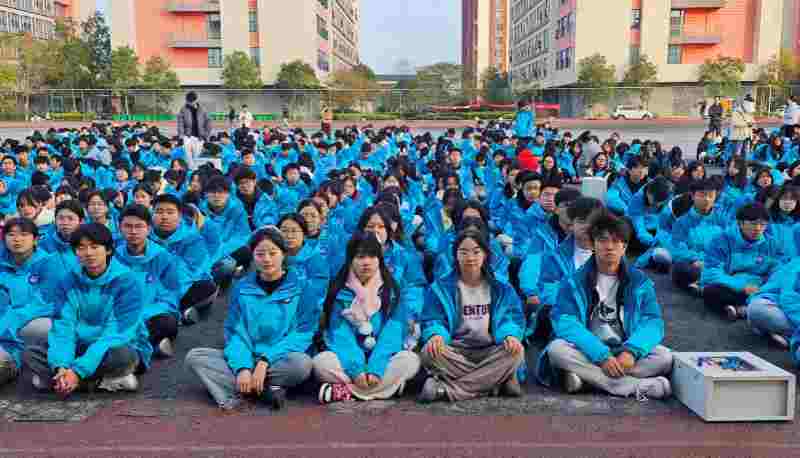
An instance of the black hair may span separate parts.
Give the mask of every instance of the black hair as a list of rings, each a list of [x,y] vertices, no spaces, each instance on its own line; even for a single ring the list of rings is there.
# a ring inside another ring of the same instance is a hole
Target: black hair
[[[716,181],[709,178],[705,178],[700,180],[694,180],[690,183],[689,188],[689,192],[692,193],[706,191],[719,191],[719,186]]]
[[[30,219],[23,217],[16,217],[8,220],[3,224],[3,230],[4,238],[15,228],[24,233],[33,234],[35,241],[39,236],[39,230],[35,223]]]
[[[288,213],[281,217],[278,221],[276,225],[279,229],[283,222],[290,220],[293,221],[299,225],[303,233],[304,238],[308,237],[309,233],[308,226],[306,221],[303,216],[297,213]]]
[[[587,219],[596,212],[604,209],[605,208],[602,202],[596,198],[586,197],[579,197],[570,204],[567,210],[567,214],[570,220],[579,219]]]
[[[392,219],[385,206],[374,205],[364,210],[357,224],[357,230],[361,232],[366,232],[366,227],[373,215],[379,216],[384,224],[387,234],[387,243],[390,243],[394,241],[394,232],[392,226]]]
[[[114,253],[114,240],[111,231],[104,225],[96,223],[90,223],[86,224],[82,224],[70,237],[70,245],[74,252],[76,251],[82,240],[87,239],[96,244],[104,246],[108,252],[107,260],[110,260]]]
[[[246,166],[241,166],[237,171],[235,175],[234,181],[238,184],[242,180],[248,179],[249,180],[257,180],[257,174],[251,168]]]
[[[632,233],[631,226],[625,219],[621,218],[606,210],[602,210],[593,216],[589,232],[592,243],[601,236],[606,233],[617,239],[622,241],[627,244],[630,241]]]
[[[219,175],[209,178],[204,187],[204,191],[207,193],[216,192],[225,192],[230,193],[231,186],[230,182],[226,177]]]
[[[762,220],[769,221],[769,213],[763,204],[759,202],[743,205],[736,213],[736,221],[755,221]]]
[[[133,204],[124,208],[119,217],[119,221],[122,222],[125,217],[135,217],[144,220],[148,225],[151,225],[151,214],[148,208],[140,204]]]
[[[25,204],[37,207],[41,206],[41,202],[37,200],[34,191],[30,188],[26,188],[17,195],[16,204],[18,208],[22,205]]]
[[[485,256],[484,262],[481,268],[482,276],[485,280],[494,280],[494,275],[491,268],[492,258],[492,253],[490,243],[487,236],[484,232],[471,229],[467,229],[458,233],[454,242],[451,248],[453,257],[455,270],[460,278],[461,272],[457,252],[461,244],[467,239],[471,239],[476,242],[483,251]]]
[[[570,203],[576,200],[582,196],[581,192],[576,189],[572,188],[561,188],[556,194],[554,200],[555,204],[557,207],[564,203]]]
[[[469,200],[465,200],[459,201],[453,210],[450,216],[454,226],[459,227],[462,220],[464,212],[468,209],[474,209],[478,211],[484,223],[488,224],[490,217],[488,209],[477,200],[471,199]]]
[[[182,204],[179,198],[172,194],[168,193],[164,193],[157,196],[152,200],[151,204],[153,208],[161,204],[165,203],[172,204],[180,210],[182,208]]]
[[[386,265],[383,255],[383,248],[373,233],[355,232],[348,242],[346,250],[346,260],[331,284],[323,306],[323,311],[320,323],[320,328],[324,333],[330,324],[336,298],[340,291],[345,288],[353,261],[356,257],[363,256],[376,257],[379,261],[379,273],[383,281],[383,287],[380,292],[381,298],[381,311],[385,321],[389,320],[395,309],[399,300],[400,290],[393,276]]]
[[[68,199],[63,201],[56,205],[54,215],[56,216],[63,210],[71,211],[78,216],[81,221],[85,218],[85,214],[84,210],[78,201],[73,199]]]
[[[287,242],[278,228],[269,226],[258,230],[251,236],[248,242],[248,246],[251,252],[254,252],[258,245],[265,240],[269,240],[279,248],[287,258],[288,249]],[[284,269],[286,266],[286,258],[284,261]]]
[[[631,169],[639,167],[647,167],[648,165],[647,161],[643,158],[639,156],[632,156],[628,161],[626,165],[626,168],[630,170]]]

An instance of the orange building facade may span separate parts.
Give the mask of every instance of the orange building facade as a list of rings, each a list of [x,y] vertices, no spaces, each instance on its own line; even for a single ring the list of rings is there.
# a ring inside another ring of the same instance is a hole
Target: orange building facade
[[[509,29],[510,25],[509,6],[510,0],[462,0],[462,63],[464,71],[465,80],[471,80],[473,85],[477,85],[482,74],[488,67],[495,67],[502,73],[509,72]]]
[[[746,65],[745,81],[757,79],[758,68],[785,45],[787,38],[800,24],[800,15],[788,13],[797,0],[605,0],[600,2],[592,0],[513,0],[511,8],[512,37],[511,42],[513,85],[519,89],[534,84],[544,87],[556,87],[574,84],[577,80],[578,61],[599,52],[616,67],[620,78],[631,64],[638,61],[641,55],[646,55],[659,67],[659,82],[676,84],[697,82],[697,69],[707,59],[723,56],[740,58]],[[792,46],[800,51],[800,42],[795,41]]]
[[[294,0],[290,2],[280,2],[280,7],[267,0],[113,0],[111,7],[113,46],[129,46],[134,49],[142,62],[158,55],[169,60],[184,86],[217,86],[221,84],[221,72],[225,55],[238,51],[246,52],[261,68],[262,78],[266,84],[274,83],[280,64],[297,59],[303,60],[314,68],[322,81],[333,71],[347,69],[358,64],[359,0]]]

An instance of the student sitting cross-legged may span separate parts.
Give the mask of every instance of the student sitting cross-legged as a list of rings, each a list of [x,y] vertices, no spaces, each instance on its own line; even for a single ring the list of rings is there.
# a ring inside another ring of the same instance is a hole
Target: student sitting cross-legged
[[[405,349],[404,344],[408,331],[409,297],[402,292],[403,287],[391,274],[384,260],[383,248],[374,233],[356,232],[348,244],[345,263],[331,286],[324,304],[324,317],[321,327],[325,350],[315,357],[313,363],[315,375],[323,383],[319,392],[319,402],[326,403],[354,399],[362,400],[387,399],[403,391],[404,385],[418,373],[420,365],[419,356]]]
[[[312,294],[308,279],[295,269],[288,267],[288,247],[281,233],[275,228],[270,227],[257,231],[250,240],[249,247],[253,254],[255,271],[249,273],[236,284],[231,292],[229,309],[225,324],[225,349],[195,348],[188,353],[185,364],[196,376],[223,410],[236,409],[242,402],[242,398],[252,396],[279,410],[284,404],[286,388],[301,384],[311,373],[311,359],[305,353],[311,345],[319,323],[319,302]]]
[[[440,400],[460,401],[488,395],[498,390],[509,396],[519,396],[523,393],[515,373],[524,360],[524,349],[521,343],[525,326],[521,300],[512,286],[495,278],[491,271],[491,251],[489,243],[482,232],[467,230],[458,235],[452,247],[456,261],[454,271],[436,280],[428,291],[422,315],[422,338],[426,343],[422,351],[423,364],[431,375],[426,381],[419,398],[422,403]]]
[[[541,355],[537,371],[538,379],[547,386],[553,386],[560,380],[568,393],[578,392],[586,384],[617,396],[664,398],[671,395],[670,381],[665,377],[671,370],[672,356],[669,350],[660,345],[664,335],[664,324],[653,282],[641,271],[624,262],[624,255],[631,236],[631,228],[626,222],[607,212],[600,212],[593,218],[589,232],[594,247],[594,256],[573,275],[562,282],[551,313],[555,339]]]
[[[23,358],[33,374],[32,381],[35,388],[42,390],[52,389],[62,395],[68,395],[80,387],[94,387],[109,391],[134,391],[139,387],[135,372],[149,366],[152,350],[145,325],[142,320],[143,300],[141,286],[133,272],[116,260],[114,253],[114,243],[111,231],[103,224],[93,223],[82,226],[72,234],[71,243],[82,268],[68,273],[56,286],[53,301],[57,311],[46,345],[29,346]]]

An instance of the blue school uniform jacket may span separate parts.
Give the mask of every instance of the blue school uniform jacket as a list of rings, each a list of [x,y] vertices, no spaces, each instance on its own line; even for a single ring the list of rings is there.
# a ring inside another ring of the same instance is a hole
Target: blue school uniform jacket
[[[548,215],[538,202],[534,202],[526,211],[519,204],[518,199],[507,200],[506,214],[505,233],[510,235],[513,239],[513,256],[523,258],[529,251],[529,245],[537,228],[548,224]]]
[[[623,215],[627,215],[629,206],[634,194],[633,190],[629,186],[628,181],[626,177],[618,177],[608,190],[606,198],[606,204],[609,209],[618,214]]]
[[[318,329],[321,308],[313,296],[307,282],[300,277],[295,270],[290,269],[278,289],[271,294],[267,294],[257,281],[256,272],[251,272],[235,284],[230,296],[230,303],[224,327],[225,346],[224,355],[231,370],[235,374],[244,369],[252,370],[259,359],[265,359],[271,366],[291,352],[306,352],[312,344],[313,337]]]
[[[51,260],[57,260],[59,272],[65,273],[78,268],[78,260],[70,244],[69,240],[64,241],[55,229],[44,235],[37,246],[46,253],[51,255]]]
[[[595,261],[592,257],[585,265],[574,274],[561,282],[551,314],[555,337],[566,341],[574,345],[593,363],[599,365],[612,355],[612,350],[588,329],[591,304],[595,301],[595,289],[597,274]],[[662,311],[657,299],[653,282],[640,270],[623,262],[620,268],[620,283],[617,296],[617,303],[622,305],[620,313],[624,335],[622,348],[630,353],[638,360],[648,355],[654,347],[660,344],[664,336],[664,322],[662,318]],[[538,380],[546,386],[553,386],[560,376],[550,363],[547,350],[541,353],[536,371]]]
[[[673,227],[671,246],[671,252],[674,263],[691,263],[705,260],[705,254],[711,241],[722,234],[728,226],[728,220],[722,209],[714,208],[709,215],[701,215],[695,208],[691,208],[688,212],[676,221]]]
[[[646,186],[643,186],[637,193],[633,195],[628,205],[627,214],[631,220],[637,239],[645,245],[649,247],[656,243],[656,237],[649,232],[658,230],[659,224],[659,214],[661,210],[646,204]]]
[[[311,291],[312,297],[316,298],[316,302],[321,305],[324,301],[330,277],[327,261],[320,253],[319,249],[311,244],[306,242],[296,256],[287,256],[288,265],[297,272],[299,278],[307,282],[307,288]]]
[[[274,199],[265,193],[262,193],[254,208],[253,219],[256,229],[262,228],[269,225],[276,225],[279,219],[278,206]]]
[[[375,345],[371,350],[364,345],[365,338],[360,335],[356,326],[345,318],[342,313],[350,308],[355,296],[354,292],[345,286],[338,293],[334,301],[329,323],[327,329],[323,330],[323,336],[326,347],[337,355],[346,374],[352,379],[364,373],[376,375],[382,379],[392,355],[404,350],[404,342],[408,328],[407,324],[409,311],[406,303],[402,297],[396,298],[397,304],[388,316],[380,309],[368,319],[372,327],[372,333],[376,341]],[[382,289],[379,293],[385,301],[387,296]]]
[[[206,199],[201,204],[201,209],[205,214],[208,219],[216,223],[219,233],[220,245],[218,251],[212,251],[212,258],[214,262],[232,253],[247,244],[251,233],[247,213],[241,201],[233,196],[231,196],[221,213],[216,213],[211,210]]]
[[[759,292],[751,296],[748,302],[751,303],[759,299],[767,299],[773,302],[783,311],[787,318],[795,328],[800,327],[800,259],[795,259],[776,270],[769,278],[767,282],[761,287]]]
[[[58,312],[48,337],[48,362],[51,368],[68,368],[73,370],[83,379],[95,373],[103,358],[110,349],[126,346],[138,354],[141,362],[145,367],[149,366],[152,353],[152,348],[148,340],[148,332],[141,318],[143,307],[143,292],[135,274],[112,257],[106,272],[98,278],[91,278],[80,270],[70,272],[58,285],[54,302]],[[86,348],[82,354],[78,354],[78,348]]]
[[[23,341],[18,335],[19,330],[30,322],[32,318],[48,317],[53,315],[53,306],[42,299],[40,294],[37,294],[31,298],[30,302],[26,303],[24,308],[15,308],[12,302],[9,287],[4,284],[0,283],[0,349],[9,354],[13,359],[17,368],[22,368],[22,355],[25,346]]]
[[[211,280],[210,270],[211,266],[211,260],[207,245],[201,234],[192,226],[182,221],[174,232],[166,238],[161,238],[153,230],[148,239],[162,247],[180,263],[182,278],[178,278],[182,284],[181,293],[185,294],[192,283],[204,280]]]
[[[513,133],[519,138],[529,138],[534,136],[536,127],[535,122],[535,113],[531,110],[522,110],[517,112],[513,125]]]
[[[145,321],[157,315],[164,314],[173,315],[176,319],[180,319],[180,313],[178,307],[182,291],[189,288],[186,285],[188,275],[182,267],[181,262],[177,260],[166,250],[159,245],[147,240],[143,256],[132,256],[128,251],[127,244],[123,241],[116,249],[116,256],[118,261],[130,269],[135,275],[140,283],[143,303],[142,317]]]
[[[705,265],[701,275],[701,286],[718,285],[725,286],[735,291],[741,291],[748,285],[758,286],[764,283],[767,279],[784,260],[784,251],[774,239],[762,235],[760,239],[754,242],[745,241],[737,224],[732,224],[728,229],[716,237],[708,244],[704,258]]]
[[[33,302],[36,295],[40,294],[45,301],[50,302],[54,299],[56,286],[64,274],[52,257],[42,250],[36,249],[26,262],[18,267],[9,251],[3,250],[0,254],[0,283],[8,287],[13,309],[25,309],[29,302]],[[40,316],[31,315],[29,321]]]
[[[422,336],[422,341],[426,342],[432,337],[438,335],[443,338],[445,344],[450,344],[454,334],[460,325],[461,317],[458,283],[458,276],[456,272],[452,272],[448,276],[436,279],[426,292],[425,303],[421,318]],[[515,290],[508,284],[496,279],[490,279],[491,296],[490,313],[490,334],[494,337],[496,346],[502,344],[507,337],[512,336],[522,341],[525,325],[525,320],[521,301]]]

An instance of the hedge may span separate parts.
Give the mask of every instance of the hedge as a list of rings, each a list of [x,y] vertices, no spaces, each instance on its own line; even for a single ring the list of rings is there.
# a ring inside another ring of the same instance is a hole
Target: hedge
[[[54,121],[94,121],[97,117],[96,113],[92,112],[67,112],[63,113],[50,113],[50,119]]]
[[[401,113],[391,112],[389,113],[334,113],[334,119],[341,121],[359,121],[363,119],[370,121],[418,120],[473,120],[477,118],[484,120],[495,120],[501,117],[510,120],[514,118],[515,113],[511,112],[409,112]]]

